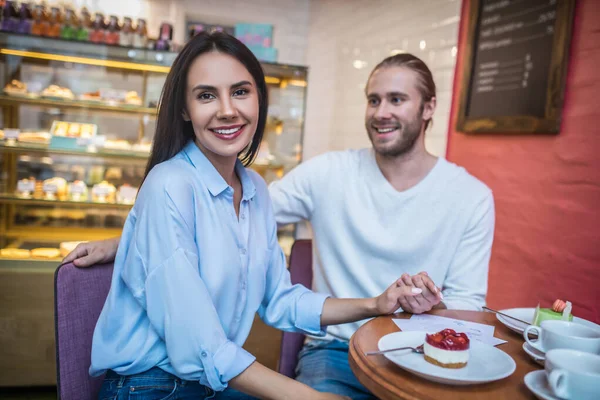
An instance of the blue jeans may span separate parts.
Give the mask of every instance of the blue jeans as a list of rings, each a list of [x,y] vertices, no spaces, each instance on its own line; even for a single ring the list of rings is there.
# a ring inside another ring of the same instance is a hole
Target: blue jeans
[[[129,376],[122,376],[112,371],[108,371],[98,395],[99,400],[185,400],[190,399],[199,400],[204,399],[227,400],[248,400],[256,398],[230,388],[220,392],[216,392],[196,381],[185,381],[156,367],[142,373]]]
[[[358,380],[354,375],[349,365],[348,358],[348,352],[349,348],[347,343],[335,340],[330,342],[321,342],[315,341],[307,343],[299,353],[298,358],[298,363],[296,369],[296,379],[320,392],[327,392],[350,397],[352,400],[366,400],[377,399]]]

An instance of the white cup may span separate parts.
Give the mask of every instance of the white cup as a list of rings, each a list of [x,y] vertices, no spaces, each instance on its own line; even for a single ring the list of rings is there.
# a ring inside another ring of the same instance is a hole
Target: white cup
[[[567,349],[555,349],[546,352],[545,370],[549,385],[553,393],[558,397],[562,399],[585,400],[597,400],[600,395],[600,355],[593,354],[575,350]]]
[[[554,320],[548,320],[542,322],[540,327],[532,325],[528,326],[524,331],[524,338],[530,346],[544,353],[553,349],[569,349],[578,350],[590,353],[600,354],[600,330],[589,327],[573,322]],[[531,340],[528,335],[533,332],[537,333],[539,339],[535,340]]]

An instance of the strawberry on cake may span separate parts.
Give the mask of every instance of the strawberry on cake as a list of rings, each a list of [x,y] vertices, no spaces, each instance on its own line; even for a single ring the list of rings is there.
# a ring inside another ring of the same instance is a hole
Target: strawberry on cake
[[[424,345],[424,352],[425,360],[435,365],[446,368],[451,368],[456,369],[466,367],[469,357],[470,340],[465,333],[458,333],[451,329],[445,329],[435,334],[426,334],[426,339]]]

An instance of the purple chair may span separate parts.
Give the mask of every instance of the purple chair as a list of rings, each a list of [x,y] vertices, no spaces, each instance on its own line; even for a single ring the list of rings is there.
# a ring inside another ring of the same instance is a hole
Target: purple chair
[[[91,348],[93,332],[109,291],[111,283],[113,268],[113,264],[97,265],[87,268],[78,268],[71,263],[59,266],[55,274],[55,330],[57,369],[57,384],[58,398],[64,400],[88,400],[96,399],[104,377],[91,378],[88,373],[91,361]]]
[[[308,288],[312,287],[312,240],[296,240],[292,247],[290,257],[290,268],[291,280],[294,284],[299,283]],[[298,333],[284,332],[282,336],[281,348],[278,369],[280,373],[291,378],[295,378],[295,368],[298,360],[297,355],[303,346],[305,335]]]

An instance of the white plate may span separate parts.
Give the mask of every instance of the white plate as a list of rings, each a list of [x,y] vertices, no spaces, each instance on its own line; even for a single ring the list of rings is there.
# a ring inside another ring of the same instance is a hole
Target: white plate
[[[538,399],[545,400],[561,400],[557,397],[555,397],[548,384],[545,371],[543,370],[536,370],[538,371],[533,371],[525,375],[524,382],[527,387]]]
[[[535,308],[514,308],[512,309],[499,310],[503,313],[518,318],[531,324],[535,313]],[[518,333],[523,333],[527,325],[496,313],[496,316],[499,321],[510,329]],[[572,321],[596,329],[600,329],[600,326],[590,321],[578,317],[574,317]]]
[[[526,342],[524,342],[523,345],[523,349],[534,361],[542,366],[546,365],[545,364],[545,353],[542,352],[536,349],[531,346]]]
[[[383,354],[390,360],[400,367],[425,379],[440,383],[455,385],[468,385],[479,384],[499,380],[509,376],[516,370],[516,365],[513,359],[502,351],[492,346],[483,344],[479,342],[471,341],[470,346],[470,357],[466,367],[458,369],[450,369],[437,366],[425,361],[423,354],[418,354],[411,351],[397,351]],[[415,331],[413,332],[397,332],[386,335],[379,340],[377,347],[381,350],[405,346],[415,347],[424,343],[426,331]]]

